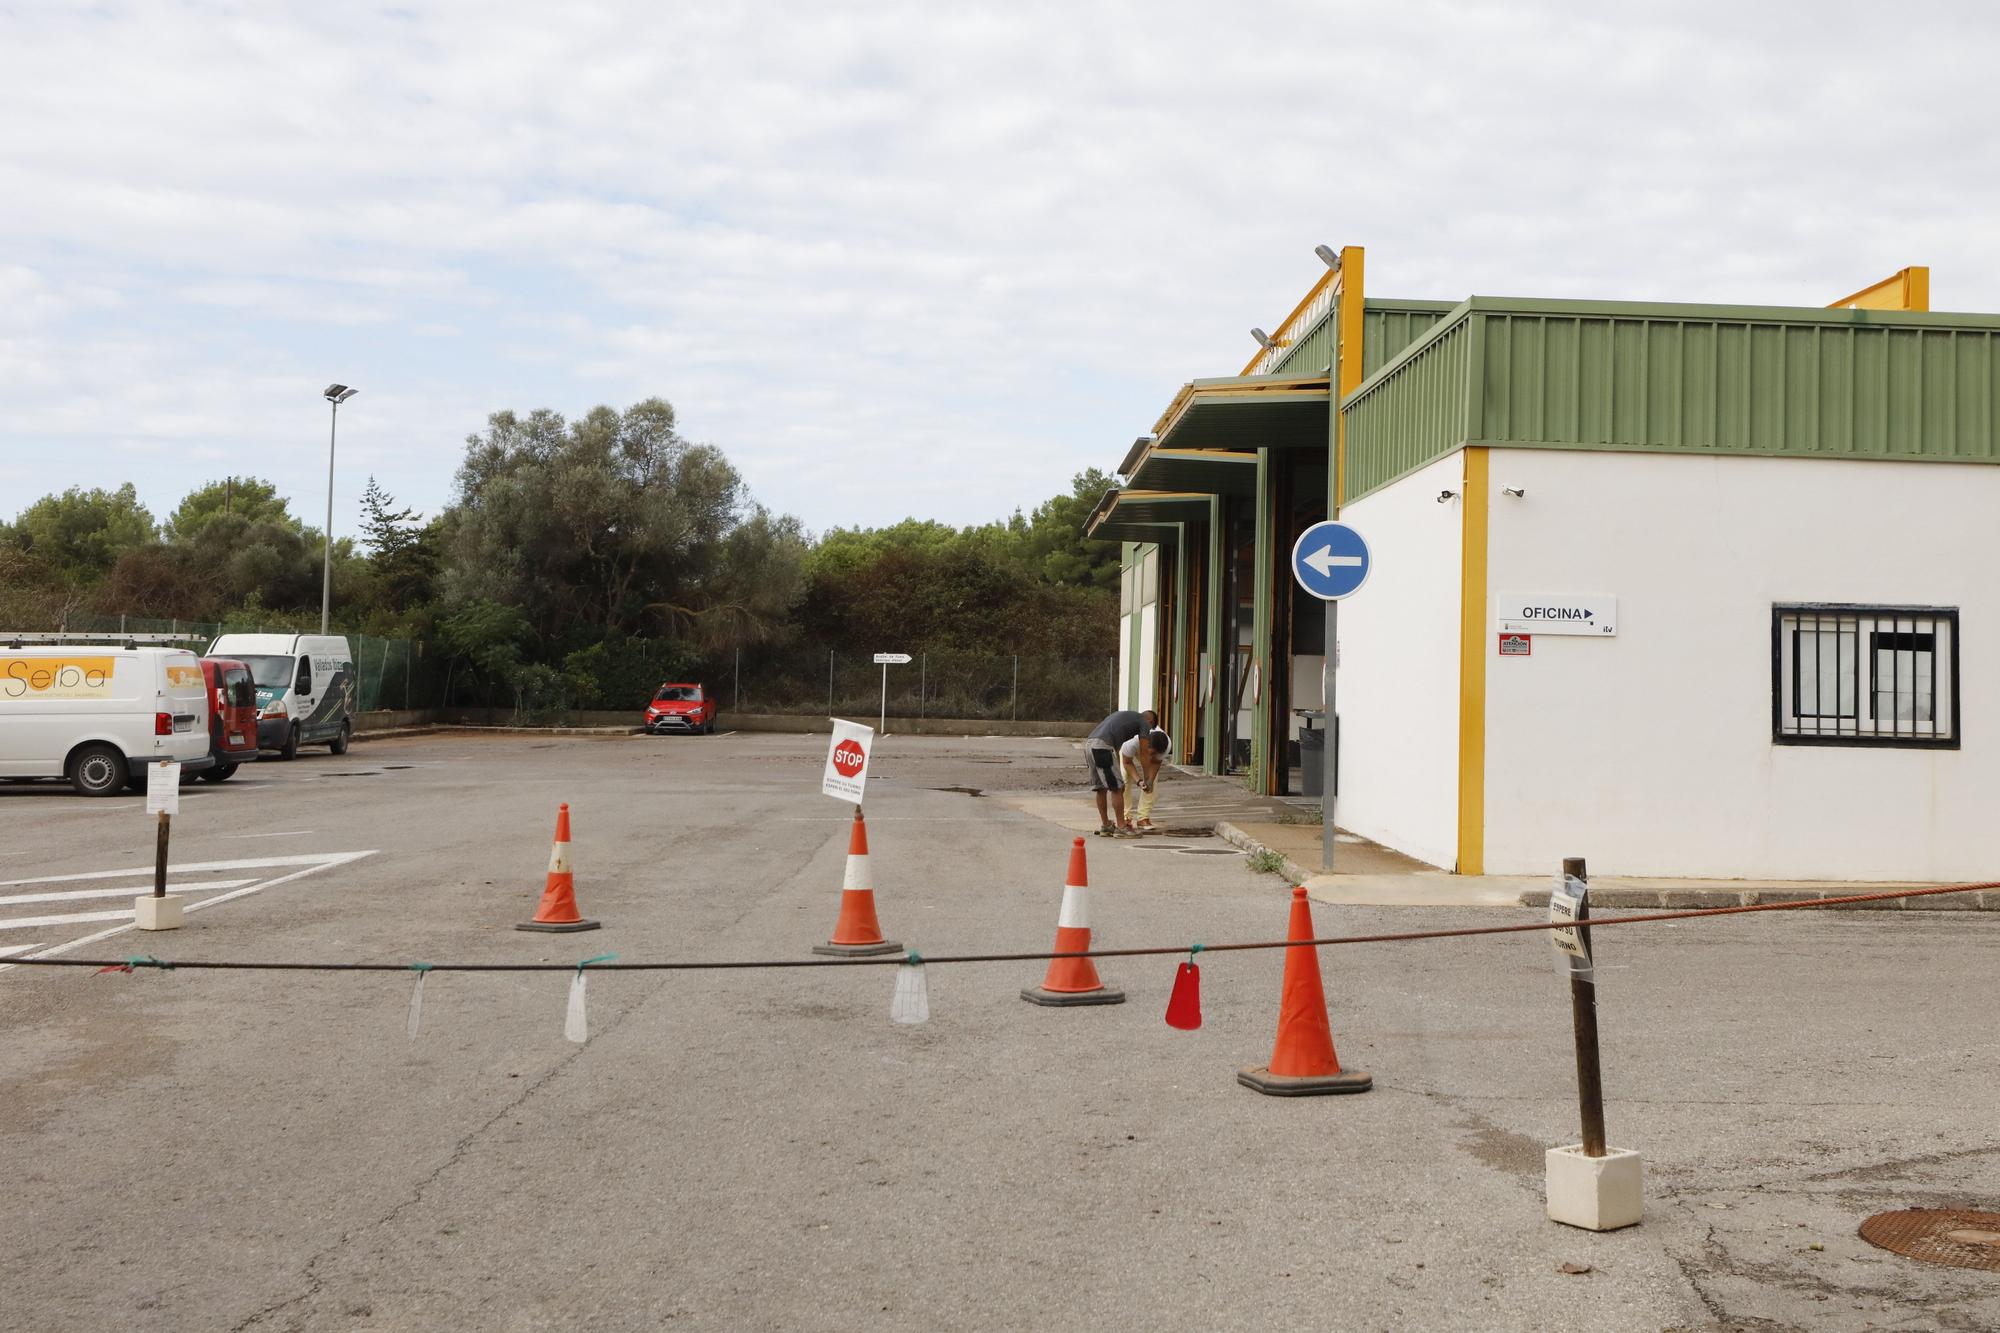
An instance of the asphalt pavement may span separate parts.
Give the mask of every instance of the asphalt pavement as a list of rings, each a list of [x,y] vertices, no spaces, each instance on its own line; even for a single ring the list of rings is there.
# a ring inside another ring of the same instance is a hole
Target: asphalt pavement
[[[1646,1155],[1647,1220],[1600,1236],[1544,1219],[1541,1154],[1577,1136],[1568,992],[1538,934],[1325,949],[1332,1028],[1343,1062],[1374,1074],[1373,1092],[1341,1098],[1263,1098],[1234,1081],[1271,1050],[1283,953],[1201,954],[1203,1028],[1162,1023],[1177,958],[1105,960],[1125,1005],[1063,1010],[1023,1004],[1036,964],[929,965],[930,1022],[891,1024],[892,966],[591,974],[587,1044],[564,1039],[569,972],[429,976],[419,1037],[404,1028],[414,973],[0,971],[1,1327],[169,1329],[1134,1328],[1819,1329],[2000,1327],[2000,1274],[1929,1266],[1869,1246],[1854,1230],[1872,1212],[1909,1206],[2000,1207],[1992,980],[2000,924],[1986,914],[1825,911],[1622,928],[1598,939],[1609,1138]],[[558,738],[440,734],[257,765],[217,788],[191,788],[173,838],[177,883],[228,884],[177,933],[141,935],[108,918],[151,862],[154,831],[138,800],[82,800],[52,788],[0,787],[0,946],[80,944],[73,957],[376,962],[800,959],[833,928],[851,809],[817,794],[824,737]],[[1049,948],[1072,834],[1003,795],[1088,799],[1074,741],[888,737],[872,760],[867,815],[878,906],[886,933],[927,955]],[[1216,839],[1087,840],[1097,944],[1112,948],[1281,937],[1289,887]],[[516,932],[541,895],[557,802],[571,804],[578,900],[604,929],[567,937]],[[1529,909],[1317,906],[1322,935],[1537,920]]]

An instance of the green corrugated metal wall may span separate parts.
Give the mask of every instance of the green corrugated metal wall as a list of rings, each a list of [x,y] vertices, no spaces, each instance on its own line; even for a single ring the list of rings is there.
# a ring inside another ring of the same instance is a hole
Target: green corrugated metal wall
[[[1465,440],[1467,419],[1466,386],[1471,323],[1460,320],[1437,335],[1420,354],[1402,362],[1372,386],[1365,384],[1348,408],[1347,491],[1349,502],[1451,451]]]
[[[1501,445],[1817,457],[2000,462],[2000,318],[1689,306],[1616,307],[1605,303],[1506,302],[1476,299],[1457,311],[1448,326],[1348,399],[1350,494],[1359,497],[1468,441]]]
[[[1447,302],[1377,302],[1364,300],[1363,375],[1369,375],[1402,351],[1428,328],[1455,308]],[[1337,306],[1277,360],[1267,374],[1319,374],[1328,372],[1332,364],[1333,336],[1337,323]]]

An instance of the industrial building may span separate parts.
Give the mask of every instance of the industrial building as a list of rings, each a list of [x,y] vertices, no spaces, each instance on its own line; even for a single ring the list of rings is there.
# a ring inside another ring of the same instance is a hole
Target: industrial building
[[[1337,768],[1339,825],[1434,865],[1467,873],[1546,873],[1565,855],[1586,854],[1598,873],[1756,879],[1991,879],[2000,851],[1988,829],[2000,788],[1995,514],[2000,506],[2000,316],[1930,313],[1927,270],[1912,268],[1823,308],[1472,297],[1452,304],[1366,295],[1362,249],[1320,250],[1326,273],[1236,376],[1188,382],[1126,456],[1087,530],[1125,544],[1120,646],[1125,703],[1161,709],[1182,761],[1280,796],[1303,791],[1324,740],[1325,605],[1296,587],[1289,569],[1294,538],[1330,512],[1364,533],[1373,558],[1366,586],[1339,608]]]

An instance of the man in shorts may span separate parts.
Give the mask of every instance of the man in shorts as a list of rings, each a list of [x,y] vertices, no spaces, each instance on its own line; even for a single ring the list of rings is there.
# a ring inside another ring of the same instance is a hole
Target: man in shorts
[[[1155,729],[1126,741],[1119,750],[1123,778],[1128,787],[1137,786],[1139,793],[1136,812],[1128,812],[1128,817],[1121,827],[1126,832],[1145,833],[1157,831],[1149,816],[1156,797],[1159,774],[1171,745],[1170,737],[1163,730]]]
[[[1106,717],[1088,736],[1084,748],[1091,775],[1091,784],[1101,825],[1098,834],[1116,837],[1125,821],[1124,782],[1120,772],[1119,749],[1125,742],[1157,728],[1157,714],[1152,711],[1119,710]]]

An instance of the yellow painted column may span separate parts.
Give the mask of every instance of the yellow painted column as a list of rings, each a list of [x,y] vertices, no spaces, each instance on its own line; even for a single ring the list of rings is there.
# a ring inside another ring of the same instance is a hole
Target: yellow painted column
[[[1486,675],[1489,647],[1488,585],[1489,449],[1469,446],[1463,451],[1464,480],[1460,499],[1462,526],[1461,615],[1457,872],[1466,875],[1484,874],[1486,738]]]

